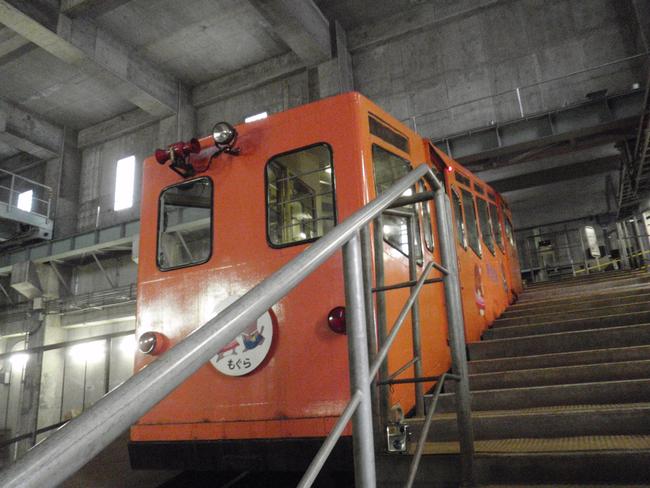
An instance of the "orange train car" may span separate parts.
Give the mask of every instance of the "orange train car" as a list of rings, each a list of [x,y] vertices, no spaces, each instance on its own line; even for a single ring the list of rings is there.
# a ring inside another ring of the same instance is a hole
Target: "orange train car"
[[[509,210],[496,192],[426,140],[358,93],[349,93],[315,102],[233,128],[224,123],[215,125],[214,136],[170,146],[144,161],[138,287],[136,372],[298,254],[417,165],[427,163],[443,178],[451,199],[455,222],[467,341],[474,341],[522,290]],[[350,399],[347,340],[338,315],[345,304],[340,251],[220,352],[131,427],[130,457],[135,468],[287,469],[288,465],[303,469]],[[448,371],[450,364],[443,286],[425,285],[421,294],[422,375],[433,376]],[[383,216],[382,252],[386,285],[410,279],[406,220],[398,215]],[[440,261],[434,201],[412,205],[417,219],[416,262]],[[388,371],[397,371],[413,358],[411,327],[406,322],[388,356]],[[391,387],[388,404],[410,412],[415,406],[414,385],[402,384]],[[407,288],[386,292],[386,320],[392,325],[410,292]],[[351,433],[350,426],[340,444],[345,451]],[[414,377],[413,365],[401,374]]]

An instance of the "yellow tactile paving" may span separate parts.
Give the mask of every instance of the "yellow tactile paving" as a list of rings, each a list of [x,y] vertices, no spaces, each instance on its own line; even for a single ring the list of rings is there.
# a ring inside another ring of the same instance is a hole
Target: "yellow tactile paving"
[[[475,441],[475,453],[506,453],[510,454],[517,453],[546,453],[592,451],[635,450],[650,450],[650,435],[616,435],[612,436],[589,436],[554,438],[524,438]],[[452,454],[460,452],[458,442],[431,442],[425,444],[424,454]],[[409,452],[413,453],[416,446],[413,442],[409,447]]]

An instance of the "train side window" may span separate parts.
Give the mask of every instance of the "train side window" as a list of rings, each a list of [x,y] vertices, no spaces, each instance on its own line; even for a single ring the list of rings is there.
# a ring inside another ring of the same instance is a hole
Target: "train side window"
[[[467,249],[467,239],[464,225],[463,221],[462,208],[462,204],[459,196],[456,189],[454,188],[451,193],[452,193],[452,202],[454,210],[454,214],[457,231],[457,237],[459,245],[466,249]]]
[[[212,181],[208,178],[205,177],[188,181],[169,187],[162,191],[159,202],[159,209],[157,263],[160,269],[164,271],[203,263],[209,260],[212,250],[212,226],[213,188]]]
[[[377,195],[389,188],[393,183],[412,170],[409,161],[390,152],[377,145],[373,144],[372,149],[375,188]],[[382,216],[384,240],[408,257],[408,223],[406,217],[386,214]],[[416,218],[415,246],[416,250],[416,262],[421,263],[423,259],[420,238],[420,232],[419,219]],[[414,204],[399,208],[411,212],[417,216]],[[404,196],[411,195],[415,190],[415,186],[405,192]]]
[[[503,252],[504,246],[502,230],[498,213],[497,205],[491,203],[489,206],[490,214],[495,237],[498,246]]]
[[[480,258],[482,253],[481,248],[477,223],[476,210],[473,195],[469,191],[462,189],[462,200],[465,217],[466,227],[467,225],[467,237],[469,246]]]
[[[487,202],[482,198],[476,198],[477,204],[480,228],[483,241],[492,254],[495,254],[495,250],[494,241]]]
[[[334,179],[331,147],[322,143],[272,157],[266,165],[266,198],[267,220],[267,237],[271,247],[282,247],[315,240],[323,235],[335,225]]]
[[[423,222],[424,230],[424,237],[425,245],[430,252],[434,252],[434,245],[433,232],[430,209],[429,207],[430,201],[425,201],[420,204],[422,207]],[[424,193],[425,189],[423,183],[419,182],[419,191]]]

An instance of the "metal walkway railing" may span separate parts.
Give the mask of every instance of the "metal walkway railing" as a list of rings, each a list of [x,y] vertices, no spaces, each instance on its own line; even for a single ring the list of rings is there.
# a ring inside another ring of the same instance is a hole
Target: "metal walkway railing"
[[[473,438],[464,332],[456,253],[449,200],[443,188],[426,164],[422,164],[400,179],[380,196],[359,210],[242,297],[117,388],[113,390],[86,411],[26,453],[24,457],[0,474],[0,486],[7,488],[40,488],[57,486],[99,453],[104,448],[203,365],[249,325],[285,296],[339,249],[343,249],[347,329],[352,397],[335,427],[302,480],[300,486],[310,486],[349,420],[353,419],[353,445],[356,486],[372,488],[376,486],[371,380],[377,372],[397,331],[393,329],[374,356],[370,367],[367,328],[375,322],[367,319],[372,315],[372,291],[377,292],[377,303],[380,310],[383,282],[382,269],[377,270],[376,289],[371,286],[370,224],[391,206],[402,205],[413,197],[400,199],[401,195],[424,177],[434,191],[442,265],[428,263],[416,284],[411,281],[406,285],[415,287],[397,322],[398,328],[417,300],[417,295],[433,266],[443,271],[453,375],[459,381],[456,401],[461,451],[462,485],[473,485]],[[415,456],[411,472],[416,470],[419,456]],[[377,247],[375,264],[383,246]],[[375,223],[375,237],[382,235],[378,231]],[[430,193],[421,198],[432,199]],[[437,387],[439,392],[444,374]]]

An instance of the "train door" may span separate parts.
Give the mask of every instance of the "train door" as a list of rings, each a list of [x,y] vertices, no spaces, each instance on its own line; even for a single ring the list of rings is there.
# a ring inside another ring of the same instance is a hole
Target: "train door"
[[[488,189],[489,212],[496,245],[499,264],[499,275],[503,282],[507,296],[507,303],[504,303],[500,312],[506,308],[508,303],[513,303],[515,297],[512,285],[512,279],[510,274],[509,261],[506,250],[502,219],[497,204],[496,194],[492,191]]]
[[[481,259],[482,251],[480,243],[473,196],[468,188],[464,188],[458,183],[465,180],[469,185],[469,180],[456,170],[456,183],[450,185],[451,204],[454,217],[458,248],[458,262],[465,323],[466,341],[478,341],[486,325],[486,319],[485,292],[481,268]]]
[[[381,227],[382,242],[374,244],[381,254],[375,268],[380,283],[383,274],[383,284],[388,285],[409,281],[412,270],[419,277],[425,263],[432,259],[441,260],[435,245],[437,241],[437,227],[431,217],[434,209],[431,202],[408,205],[389,211],[382,216]],[[447,346],[447,325],[444,313],[444,289],[436,285],[428,285],[423,288],[419,298],[420,334],[419,341],[414,341],[411,316],[407,318],[389,354],[387,364],[381,375],[404,378],[439,374],[449,368],[449,354]],[[369,132],[368,149],[370,165],[369,193],[379,195],[412,169],[416,162],[425,161],[422,140],[418,136],[399,131],[395,125],[390,125],[370,114],[369,119]],[[384,292],[382,298],[385,302],[385,329],[378,320],[378,334],[380,342],[392,326],[409,295],[408,287]],[[415,392],[429,389],[433,384],[394,384],[388,393],[390,406],[398,404],[407,412],[414,404]],[[409,269],[410,259],[408,240],[408,214],[415,220],[415,270]],[[423,184],[419,183],[403,195],[408,196],[423,189]],[[417,358],[415,342],[420,342],[420,354]]]
[[[486,318],[489,326],[499,316],[507,304],[508,289],[506,280],[500,265],[504,262],[499,255],[493,229],[494,226],[490,214],[486,188],[482,185],[474,182],[473,187],[476,193],[475,199],[481,236],[482,247],[487,250],[483,254],[483,261],[482,265],[483,277],[483,284],[485,288],[486,310]]]
[[[504,224],[505,232],[505,244],[511,283],[511,289],[515,295],[519,295],[523,290],[523,283],[522,283],[520,266],[512,222],[511,213],[502,200],[500,206]]]

